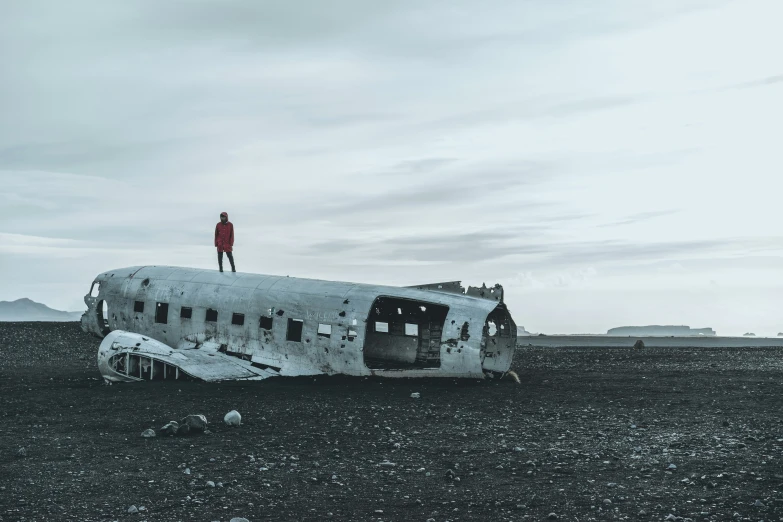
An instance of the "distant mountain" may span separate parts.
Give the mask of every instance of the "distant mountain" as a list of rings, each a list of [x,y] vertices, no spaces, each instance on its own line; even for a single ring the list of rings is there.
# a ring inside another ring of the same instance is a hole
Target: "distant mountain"
[[[691,327],[682,325],[651,325],[647,326],[628,326],[609,329],[606,335],[611,336],[675,336],[679,337],[696,336],[716,336],[716,332],[711,328],[706,328],[692,329]]]
[[[778,333],[778,337],[783,337],[783,332],[779,332],[781,333]]]
[[[8,322],[39,321],[64,322],[79,321],[83,312],[67,312],[52,309],[42,303],[38,303],[26,298],[22,298],[15,301],[0,301],[0,321]]]
[[[525,329],[524,326],[518,325],[517,326],[517,335],[520,336],[526,336],[533,335]]]
[[[749,332],[742,335],[745,337],[755,337],[756,335],[755,333]]]

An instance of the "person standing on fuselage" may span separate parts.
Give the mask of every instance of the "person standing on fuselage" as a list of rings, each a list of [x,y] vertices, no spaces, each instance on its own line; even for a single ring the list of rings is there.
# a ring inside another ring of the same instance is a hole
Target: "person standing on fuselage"
[[[228,220],[228,216],[226,212],[220,213],[220,220],[215,229],[214,244],[217,249],[219,269],[223,273],[223,254],[226,254],[231,265],[232,272],[236,272],[234,260],[232,252],[234,243],[234,228],[232,223]]]

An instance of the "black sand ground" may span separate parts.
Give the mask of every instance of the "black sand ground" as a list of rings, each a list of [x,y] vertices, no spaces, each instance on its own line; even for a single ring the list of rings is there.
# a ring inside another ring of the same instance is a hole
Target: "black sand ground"
[[[96,370],[95,357],[99,340],[82,333],[76,323],[0,323],[0,520],[148,521],[167,520],[229,521],[233,517],[261,520],[452,520],[543,520],[555,516],[562,520],[696,520],[783,520],[783,350],[779,348],[649,348],[639,351],[623,348],[522,348],[514,363],[523,383],[444,380],[386,380],[327,377],[216,384],[174,382],[105,385]],[[204,413],[210,422],[211,434],[182,438],[141,438],[141,431],[193,413]],[[225,412],[240,410],[244,426],[231,429],[221,423]],[[129,506],[145,509],[129,515]]]

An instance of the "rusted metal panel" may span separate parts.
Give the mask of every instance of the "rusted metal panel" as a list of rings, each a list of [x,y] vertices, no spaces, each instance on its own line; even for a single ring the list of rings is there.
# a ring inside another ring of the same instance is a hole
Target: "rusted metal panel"
[[[203,380],[245,378],[239,368],[275,367],[275,372],[255,374],[254,378],[281,375],[347,374],[398,377],[442,376],[483,378],[486,372],[499,373],[509,371],[516,340],[516,328],[502,300],[502,286],[463,289],[458,282],[404,288],[263,275],[226,273],[186,268],[152,266],[120,269],[100,274],[95,280],[100,286],[96,297],[85,296],[88,309],[82,319],[83,330],[107,337],[99,353],[112,355],[119,350],[137,357],[148,357],[154,364],[170,365]],[[400,326],[410,320],[417,325],[415,339],[383,339],[372,330],[379,305],[386,307],[382,314],[396,325],[388,335],[405,335]],[[486,335],[489,318],[509,326],[502,339]],[[385,353],[381,346],[410,346],[417,353],[405,355]],[[134,350],[124,344],[139,335],[161,344],[144,341]],[[167,353],[167,349],[189,354],[187,363]],[[197,372],[194,367],[206,361],[210,371]],[[109,306],[108,320],[103,320],[100,307]],[[144,312],[134,311],[137,301],[143,304]],[[319,329],[328,330],[329,335],[319,335]],[[214,368],[225,363],[225,371]]]

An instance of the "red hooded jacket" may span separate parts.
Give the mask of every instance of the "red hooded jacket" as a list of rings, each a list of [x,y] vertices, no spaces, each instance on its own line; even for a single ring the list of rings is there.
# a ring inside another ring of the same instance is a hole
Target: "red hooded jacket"
[[[215,231],[214,244],[218,251],[219,252],[233,252],[234,236],[234,231],[233,224],[228,220],[224,225],[222,221],[217,223]],[[219,215],[228,217],[227,212],[223,212]]]

